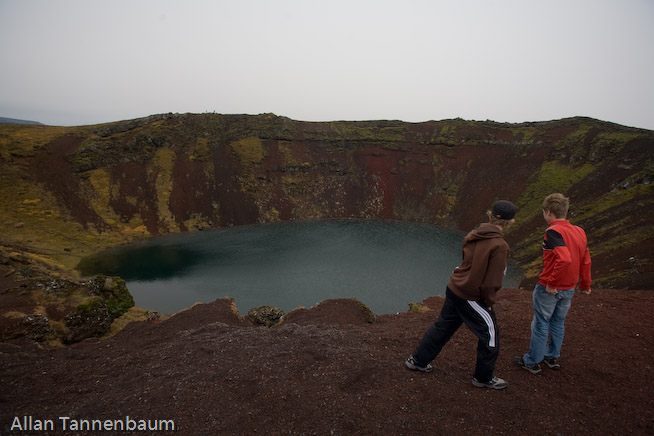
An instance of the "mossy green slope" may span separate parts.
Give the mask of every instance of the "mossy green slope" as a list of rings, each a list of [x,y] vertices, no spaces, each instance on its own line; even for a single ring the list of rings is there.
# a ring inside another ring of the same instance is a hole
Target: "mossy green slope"
[[[650,258],[653,223],[652,164],[653,132],[584,118],[517,124],[466,121],[459,119],[414,123],[376,121],[307,123],[273,115],[164,114],[135,120],[84,127],[58,127],[0,124],[0,188],[3,200],[0,209],[0,243],[6,250],[23,252],[41,267],[69,274],[81,257],[104,248],[167,233],[271,221],[331,218],[386,218],[418,221],[468,230],[482,219],[484,212],[497,197],[513,200],[520,208],[516,224],[506,236],[531,281],[539,269],[539,246],[544,226],[540,212],[541,200],[552,191],[564,192],[572,198],[571,221],[587,229],[598,281],[612,287],[639,287],[653,274]]]

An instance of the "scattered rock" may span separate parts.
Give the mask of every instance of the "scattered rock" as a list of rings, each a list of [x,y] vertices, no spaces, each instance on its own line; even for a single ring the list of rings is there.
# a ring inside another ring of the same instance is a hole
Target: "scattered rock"
[[[273,306],[258,306],[260,307],[253,308],[249,310],[248,315],[249,319],[253,322],[258,325],[265,325],[267,328],[280,322],[281,318],[284,316],[284,311]]]
[[[44,281],[40,281],[36,283],[37,287],[47,293],[63,293],[76,286],[76,285],[71,282],[56,277],[52,277],[49,279]]]
[[[69,331],[65,338],[65,342],[70,344],[76,342],[89,338],[97,338],[105,334],[109,331],[112,321],[107,305],[103,299],[99,297],[95,297],[78,306],[76,312],[65,317],[65,324]]]
[[[54,334],[47,317],[39,314],[24,314],[15,325],[3,331],[1,336],[2,340],[26,339],[31,341],[42,342],[48,337],[46,336]]]

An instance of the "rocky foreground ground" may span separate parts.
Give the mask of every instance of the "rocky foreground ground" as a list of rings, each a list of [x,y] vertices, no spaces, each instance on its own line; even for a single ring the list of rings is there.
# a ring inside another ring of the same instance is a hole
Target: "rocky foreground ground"
[[[109,340],[85,341],[60,349],[24,344],[0,344],[0,435],[47,434],[312,435],[654,435],[654,386],[651,355],[654,350],[654,292],[597,290],[591,295],[576,294],[569,316],[560,371],[545,370],[540,378],[512,365],[513,356],[522,353],[528,345],[531,310],[531,292],[507,288],[496,305],[503,343],[495,372],[511,384],[505,391],[490,391],[471,386],[470,379],[475,357],[476,342],[468,330],[461,328],[435,361],[433,374],[419,374],[405,369],[402,364],[429,324],[435,320],[443,299],[435,297],[425,301],[430,310],[379,316],[374,323],[354,300],[334,300],[289,313],[283,323],[271,328],[254,326],[234,312],[229,299],[198,305],[163,322],[135,322]],[[53,430],[25,431],[26,426],[49,425],[50,420]],[[101,425],[103,429],[85,432],[84,425]],[[157,426],[159,430],[138,430],[147,425]],[[129,430],[115,430],[121,424]]]

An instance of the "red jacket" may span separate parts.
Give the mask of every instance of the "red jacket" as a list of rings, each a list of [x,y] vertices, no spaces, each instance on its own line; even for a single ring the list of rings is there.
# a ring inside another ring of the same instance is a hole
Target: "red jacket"
[[[581,279],[579,287],[583,290],[589,290],[591,285],[591,260],[587,244],[587,238],[584,230],[571,224],[566,220],[556,220],[550,223],[550,227],[546,230],[543,242],[543,270],[539,277],[539,284],[560,290],[575,288],[576,284]]]

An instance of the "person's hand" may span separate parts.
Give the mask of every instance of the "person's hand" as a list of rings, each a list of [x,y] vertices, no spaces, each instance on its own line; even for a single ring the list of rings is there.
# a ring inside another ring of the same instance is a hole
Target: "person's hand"
[[[592,291],[590,288],[586,290],[583,290],[582,288],[581,292],[587,295],[590,295]]]
[[[558,294],[558,290],[554,288],[547,286],[546,288],[546,292],[551,295],[556,295]]]

